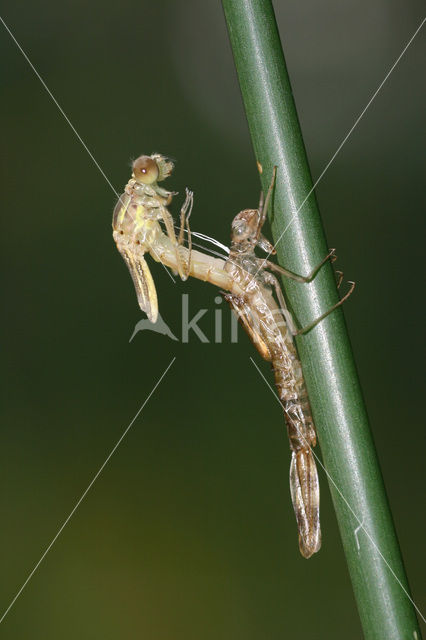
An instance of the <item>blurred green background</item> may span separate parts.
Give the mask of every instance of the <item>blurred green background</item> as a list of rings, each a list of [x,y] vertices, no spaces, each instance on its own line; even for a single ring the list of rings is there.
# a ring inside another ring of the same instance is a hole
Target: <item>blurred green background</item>
[[[181,293],[189,292],[190,314],[209,309],[199,325],[212,341],[203,345],[194,334],[187,345],[144,330],[128,343],[135,324],[141,319],[130,277],[110,237],[114,194],[2,26],[2,192],[4,277],[4,334],[1,473],[1,611],[4,611],[173,357],[176,361],[1,625],[2,638],[164,639],[359,638],[361,631],[325,477],[320,469],[323,549],[308,562],[299,555],[288,485],[289,453],[282,412],[249,360],[252,355],[271,382],[271,374],[241,331],[239,344],[229,344],[229,310],[223,305],[224,343],[214,345],[215,288],[195,281],[173,284],[160,265],[151,263],[163,318],[180,337]],[[177,214],[186,184],[196,192],[192,226],[227,243],[231,219],[239,209],[256,205],[260,187],[219,1],[105,2],[39,2],[4,2],[2,16],[116,189],[121,193],[136,155],[158,151],[177,159],[176,170],[166,187],[179,192],[172,211]],[[424,437],[420,347],[424,301],[418,281],[423,267],[424,153],[419,133],[424,128],[425,96],[421,62],[425,37],[421,32],[321,182],[317,191],[329,245],[336,247],[346,278],[357,280],[357,289],[345,310],[395,522],[416,604],[424,608]],[[313,174],[318,176],[423,18],[421,1],[326,2],[274,3]]]

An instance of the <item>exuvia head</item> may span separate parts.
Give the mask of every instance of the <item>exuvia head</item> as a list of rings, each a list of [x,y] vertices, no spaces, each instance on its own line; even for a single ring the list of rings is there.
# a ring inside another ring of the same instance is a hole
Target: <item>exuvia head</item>
[[[142,155],[133,162],[133,178],[139,183],[149,185],[163,180],[169,176],[173,170],[174,166],[173,163],[164,156],[160,154],[153,154],[150,156]]]
[[[255,245],[257,241],[257,234],[259,222],[259,211],[256,209],[246,209],[237,214],[233,220],[231,228],[231,240],[233,244],[240,244],[247,243]]]

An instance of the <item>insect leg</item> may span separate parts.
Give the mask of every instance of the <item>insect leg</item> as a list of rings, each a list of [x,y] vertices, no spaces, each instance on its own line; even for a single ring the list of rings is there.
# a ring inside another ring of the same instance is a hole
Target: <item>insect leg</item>
[[[327,260],[331,259],[331,261],[335,261],[335,249],[331,249],[329,253],[312,271],[308,276],[303,276],[299,275],[276,264],[267,260],[260,260],[262,268],[268,268],[272,270],[298,282],[304,283],[308,283],[312,281],[318,272]]]
[[[338,270],[336,270],[335,273],[337,277],[337,283],[336,285],[338,289],[339,289],[343,280],[343,275],[344,275],[342,271]]]
[[[289,330],[292,335],[297,335],[298,331],[296,327],[295,322],[287,306],[280,284],[278,280],[274,275],[267,272],[264,272],[263,276],[268,284],[271,284],[274,288],[279,304],[281,313],[284,317],[287,326]]]
[[[193,206],[193,192],[186,188],[186,197],[181,209],[180,216],[180,228],[178,240],[178,245],[183,245],[184,239],[184,228],[186,223],[188,239],[188,261],[185,267],[185,279],[187,279],[189,275],[191,266],[192,238],[191,232],[189,224],[189,219],[191,215]]]
[[[275,183],[277,168],[278,167],[274,166],[270,183],[265,201],[263,199],[263,192],[261,192],[260,200],[259,205],[259,222],[256,239],[259,240],[262,228],[265,222],[267,213],[272,195],[273,190]]]
[[[348,283],[351,285],[349,290],[342,299],[321,315],[303,328],[297,329],[296,324],[288,308],[278,280],[274,275],[266,272],[265,271],[264,276],[267,282],[273,286],[280,306],[280,309],[286,321],[290,333],[294,336],[306,333],[316,326],[320,322],[348,299],[355,287],[355,283],[351,281]],[[340,284],[342,275],[339,279],[338,287]]]
[[[181,208],[180,215],[180,226],[179,233],[178,242],[181,246],[184,242],[184,238],[185,222],[186,221],[188,229],[188,220],[191,214],[193,205],[193,192],[186,188],[186,195],[185,200]],[[187,213],[189,209],[189,213]]]
[[[334,305],[321,315],[310,323],[304,327],[298,330],[295,335],[299,335],[304,334],[308,332],[337,308],[343,304],[349,297],[352,293],[355,287],[355,282],[349,280],[350,287],[349,291],[345,295],[342,299],[341,299]]]
[[[165,225],[168,236],[174,248],[175,254],[176,256],[177,270],[180,278],[185,281],[188,277],[186,273],[180,251],[179,250],[179,244],[174,230],[174,226],[173,219],[169,211],[163,206],[161,206],[160,209],[161,216]]]

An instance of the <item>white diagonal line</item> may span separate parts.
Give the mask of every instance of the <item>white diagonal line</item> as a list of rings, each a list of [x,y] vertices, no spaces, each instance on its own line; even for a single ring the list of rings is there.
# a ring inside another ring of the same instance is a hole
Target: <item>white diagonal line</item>
[[[61,526],[52,540],[49,544],[40,558],[3,614],[0,619],[0,625],[8,613],[15,603],[54,544],[76,511],[99,476],[138,417],[165,376],[177,358],[175,356],[169,364],[147,397],[111,451],[83,493]]]
[[[321,180],[336,157],[353,132],[380,91],[396,67],[407,50],[422,27],[426,19],[424,18],[394,63],[389,70],[385,77],[371,97],[367,104],[362,111],[354,123],[323,170],[311,189],[294,215],[282,233],[280,237],[274,246],[276,246],[282,237],[290,226],[305,203]]]
[[[381,557],[395,579],[405,594],[424,622],[426,621],[422,613],[413,600],[385,558],[377,545],[365,527],[363,523],[359,518],[341,491],[332,477],[326,469],[302,433],[298,429],[298,434],[305,443],[310,449],[313,455],[318,463],[324,471],[328,478],[335,488],[355,518],[359,525],[357,529],[362,529]],[[281,402],[278,396],[264,376],[252,357],[249,357],[252,363],[282,408]]]
[[[355,129],[390,76],[425,23],[426,18],[424,18],[401,52],[376,90],[354,123],[319,176],[295,213],[286,226],[273,246],[274,250],[289,228],[296,219],[299,213],[310,196],[324,176],[327,171]],[[259,268],[258,271],[262,268],[272,253],[272,249],[268,254]],[[254,275],[253,280],[256,276],[258,272]]]
[[[54,96],[37,70],[7,25],[2,17],[0,15],[0,20],[12,39],[27,62],[37,77],[52,100],[70,127],[104,178],[118,199],[119,195],[108,178],[91,152],[84,141],[81,137],[64,111]]]
[[[35,67],[1,16],[0,15],[0,20],[12,39],[27,62],[54,103],[70,127],[81,144],[92,160],[95,165],[110,187],[117,198],[120,197],[118,193],[86,144],[64,111]],[[164,264],[162,263],[157,254],[153,246],[152,249],[158,260],[174,283],[176,282],[175,280]]]

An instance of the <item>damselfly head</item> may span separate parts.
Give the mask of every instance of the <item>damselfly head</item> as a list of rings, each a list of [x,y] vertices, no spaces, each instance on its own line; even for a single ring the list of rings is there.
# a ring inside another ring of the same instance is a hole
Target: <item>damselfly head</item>
[[[172,173],[174,166],[173,162],[160,154],[152,154],[151,156],[143,155],[137,158],[133,163],[133,177],[138,183],[145,184],[152,184],[155,182],[164,180],[166,178]]]
[[[257,237],[257,231],[259,223],[259,211],[256,209],[249,209],[239,212],[232,222],[231,233],[231,238],[232,242],[237,244],[251,242],[255,245]]]
[[[138,183],[147,184],[151,184],[159,179],[159,173],[160,175],[159,167],[156,161],[153,157],[144,155],[136,159],[133,164],[133,175],[135,179]]]

